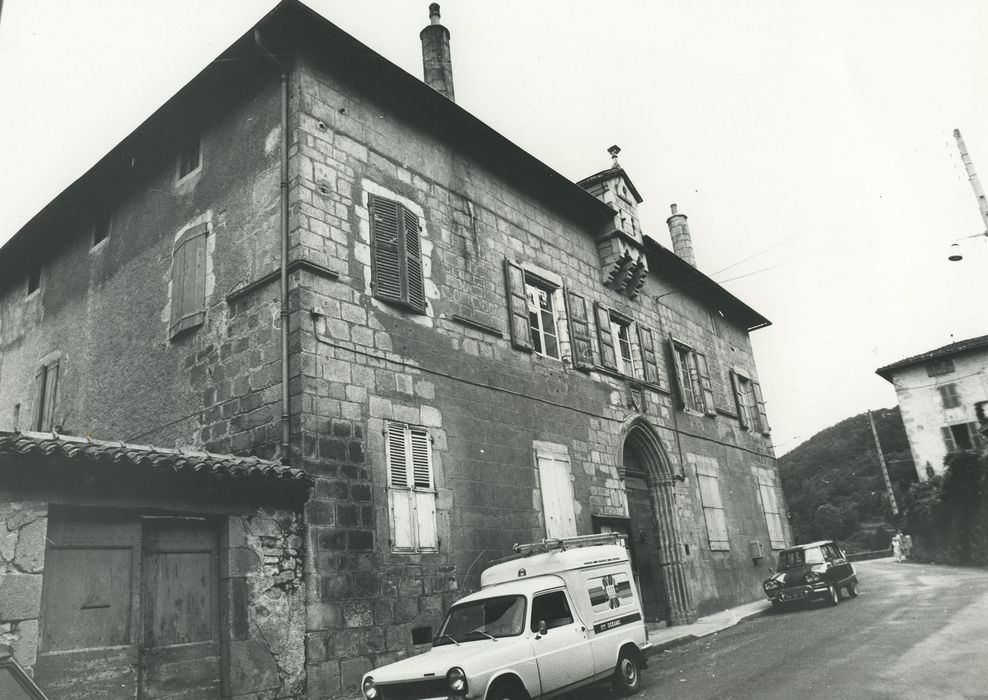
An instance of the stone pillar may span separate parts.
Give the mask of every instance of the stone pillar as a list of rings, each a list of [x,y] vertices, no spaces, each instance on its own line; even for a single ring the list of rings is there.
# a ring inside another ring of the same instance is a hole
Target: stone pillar
[[[423,57],[423,78],[426,83],[452,101],[455,101],[451,63],[450,38],[449,30],[440,23],[440,7],[438,3],[433,3],[429,5],[430,15],[430,24],[423,29],[420,34]]]
[[[690,624],[696,621],[696,611],[693,605],[682,557],[682,552],[675,513],[674,494],[674,479],[670,476],[657,476],[649,474],[648,483],[653,511],[657,520],[658,545],[661,573],[670,609],[670,625]]]
[[[9,647],[18,663],[31,673],[37,658],[40,613],[47,527],[47,504],[39,502],[9,501],[0,503],[0,646]]]

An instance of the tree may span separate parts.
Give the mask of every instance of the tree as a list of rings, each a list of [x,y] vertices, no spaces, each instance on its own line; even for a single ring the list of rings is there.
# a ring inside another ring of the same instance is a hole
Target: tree
[[[816,509],[814,520],[814,531],[819,539],[841,539],[845,533],[844,528],[844,522],[840,510],[832,504],[827,503],[820,506]]]

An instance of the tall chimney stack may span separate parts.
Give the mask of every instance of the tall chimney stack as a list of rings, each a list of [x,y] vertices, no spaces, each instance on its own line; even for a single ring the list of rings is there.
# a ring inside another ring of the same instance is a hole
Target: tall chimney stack
[[[678,212],[677,204],[671,204],[671,216],[667,219],[667,223],[671,236],[673,251],[676,255],[687,262],[694,267],[696,266],[691,237],[687,222],[687,216]]]
[[[440,23],[440,7],[438,3],[433,3],[429,5],[430,15],[430,24],[419,33],[422,45],[424,81],[431,87],[441,93],[451,101],[455,101],[453,83],[450,46],[450,34],[447,28]]]

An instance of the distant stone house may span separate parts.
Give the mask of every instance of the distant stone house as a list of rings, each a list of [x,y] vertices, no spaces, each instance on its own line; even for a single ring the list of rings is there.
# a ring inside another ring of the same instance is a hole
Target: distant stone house
[[[943,473],[945,459],[954,452],[984,449],[983,427],[987,427],[985,409],[988,404],[988,336],[980,336],[953,343],[879,368],[876,373],[894,386],[908,440],[920,480]]]
[[[627,533],[647,619],[674,625],[758,597],[775,552],[791,540],[749,335],[769,321],[696,269],[686,216],[674,208],[668,220],[673,251],[646,235],[637,216],[641,197],[612,147],[610,167],[573,184],[454,104],[448,37],[435,5],[422,38],[427,84],[416,80],[298,2],[284,1],[0,248],[0,470],[15,475],[17,488],[0,487],[0,512],[8,532],[0,574],[31,590],[15,607],[0,594],[0,634],[51,697],[102,696],[95,668],[111,668],[131,685],[165,679],[177,694],[231,697],[327,697],[352,694],[365,669],[427,648],[444,607],[477,584],[484,565],[519,542],[613,530]],[[193,674],[161,661],[160,641],[205,644]],[[130,571],[128,606],[105,601],[107,570]],[[154,602],[175,592],[195,610],[183,628]]]

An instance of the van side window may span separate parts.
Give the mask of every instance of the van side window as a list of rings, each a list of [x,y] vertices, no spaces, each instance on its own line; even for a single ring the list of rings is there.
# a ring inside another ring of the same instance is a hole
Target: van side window
[[[553,591],[535,596],[533,600],[533,607],[531,625],[531,631],[537,632],[541,621],[545,621],[547,630],[573,623],[573,618],[564,591]]]

